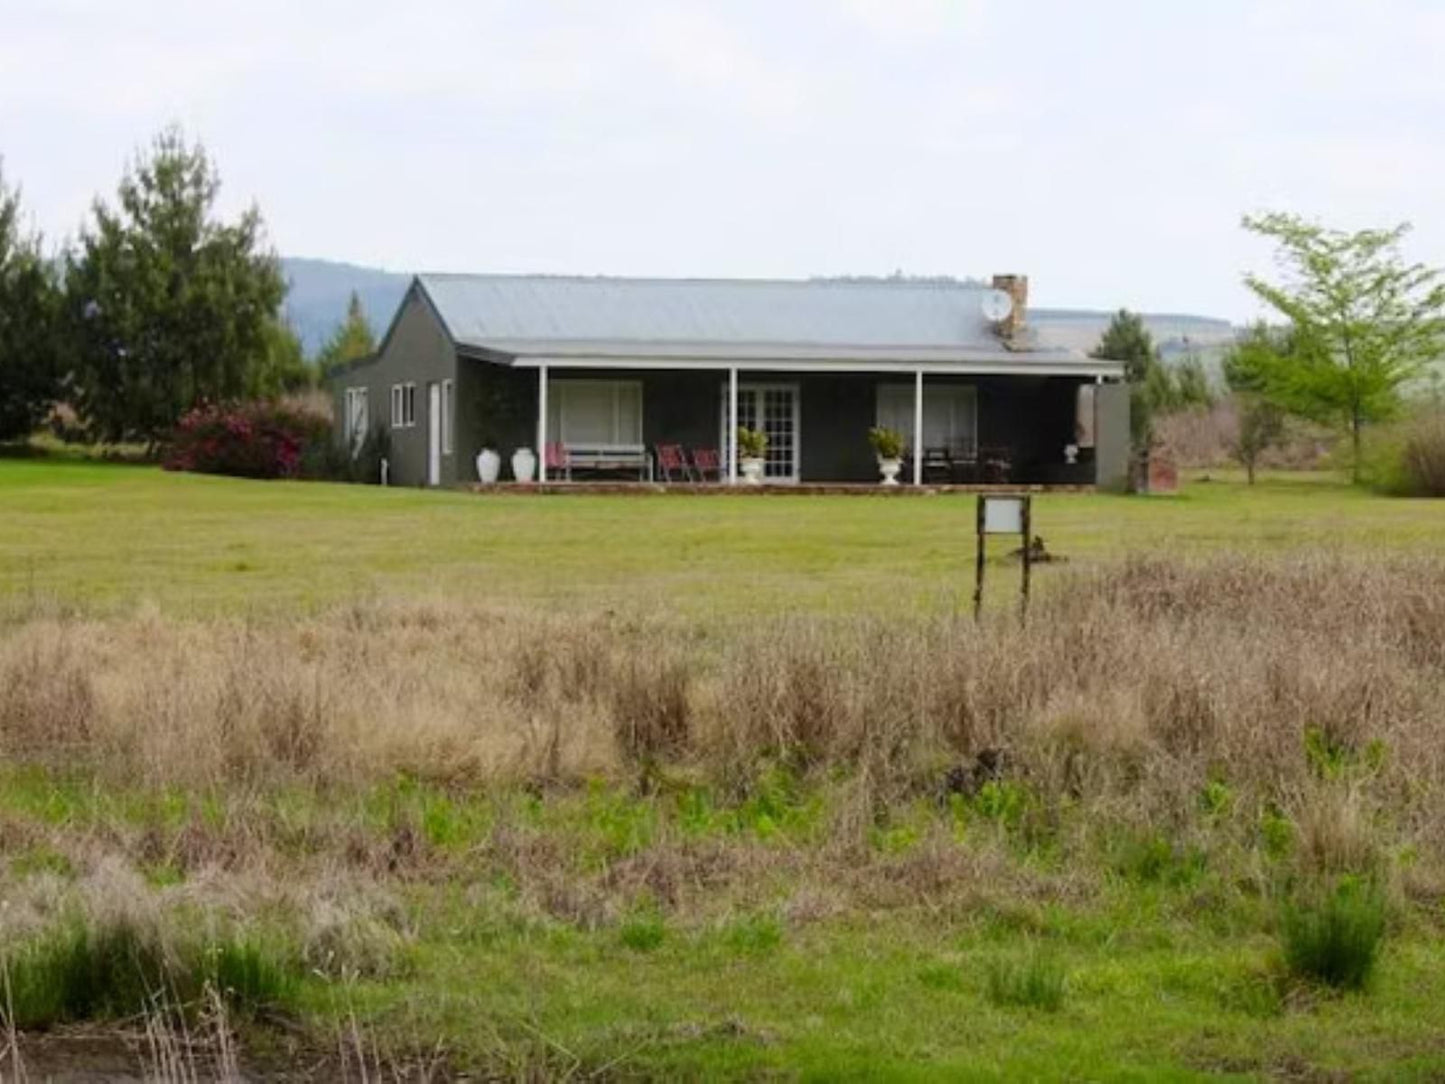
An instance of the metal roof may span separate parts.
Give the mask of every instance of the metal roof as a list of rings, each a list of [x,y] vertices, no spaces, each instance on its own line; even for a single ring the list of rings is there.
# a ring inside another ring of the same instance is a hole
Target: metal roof
[[[1116,363],[1092,361],[1073,351],[1003,343],[982,314],[981,303],[990,288],[974,284],[894,281],[665,279],[523,275],[422,274],[416,280],[457,345],[511,358],[624,358],[654,365],[682,359],[786,361],[824,365],[830,360],[894,363],[913,358],[943,362],[994,361],[1025,370],[1033,360],[1110,372]]]

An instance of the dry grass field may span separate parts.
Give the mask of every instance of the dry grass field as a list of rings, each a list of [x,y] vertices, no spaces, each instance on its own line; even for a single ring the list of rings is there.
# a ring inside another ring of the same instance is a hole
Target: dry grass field
[[[412,1080],[468,1073],[499,1078],[1439,1078],[1445,1030],[1445,742],[1445,507],[1372,498],[1321,479],[1194,483],[1178,498],[1049,497],[1040,501],[1040,530],[1070,561],[1045,568],[1026,624],[1013,613],[1003,557],[983,623],[959,614],[969,570],[971,502],[950,498],[503,498],[233,482],[95,465],[0,462],[0,905],[6,1024],[14,1029],[0,1072],[86,1070]]]

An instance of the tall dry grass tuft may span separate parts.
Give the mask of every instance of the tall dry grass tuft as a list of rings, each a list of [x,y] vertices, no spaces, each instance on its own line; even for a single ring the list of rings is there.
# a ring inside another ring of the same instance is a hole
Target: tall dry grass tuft
[[[662,613],[650,620],[484,610],[442,603],[406,606],[365,603],[290,623],[170,620],[153,613],[108,622],[47,613],[0,628],[0,754],[18,762],[62,763],[108,781],[175,787],[367,786],[404,776],[445,785],[630,776],[635,763],[674,766],[742,795],[767,771],[842,774],[866,784],[857,801],[861,827],[876,804],[944,789],[976,790],[986,769],[1027,790],[1040,818],[1066,803],[1130,825],[1175,826],[1196,815],[1205,788],[1224,786],[1239,834],[1256,831],[1260,809],[1289,808],[1310,823],[1301,796],[1346,787],[1424,848],[1437,851],[1445,834],[1445,741],[1445,561],[1365,560],[1323,554],[1306,557],[1131,561],[1105,570],[1070,573],[1046,585],[1025,628],[1010,616],[987,620],[789,617],[699,628]]]

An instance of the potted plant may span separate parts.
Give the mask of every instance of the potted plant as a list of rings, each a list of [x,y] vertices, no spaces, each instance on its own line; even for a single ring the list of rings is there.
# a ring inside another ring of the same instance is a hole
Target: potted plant
[[[481,450],[476,457],[476,467],[478,479],[481,484],[488,485],[495,484],[499,477],[501,462],[500,456],[496,449],[497,443],[493,435],[488,434],[483,437]]]
[[[759,485],[763,480],[768,439],[766,433],[740,426],[737,431],[737,444],[739,459],[739,465],[745,480],[748,484]]]
[[[511,463],[514,479],[520,483],[531,483],[534,478],[537,465],[537,459],[535,454],[529,447],[521,447],[514,452],[511,458]]]
[[[885,427],[872,427],[868,434],[869,441],[875,453],[884,485],[898,485],[897,477],[901,469],[903,451],[905,442],[902,433]]]

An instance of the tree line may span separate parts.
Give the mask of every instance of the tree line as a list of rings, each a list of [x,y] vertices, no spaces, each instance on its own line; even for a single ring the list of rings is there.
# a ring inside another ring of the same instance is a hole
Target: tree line
[[[1244,283],[1275,315],[1275,320],[1258,320],[1239,335],[1221,366],[1224,388],[1234,401],[1238,423],[1232,449],[1252,480],[1259,457],[1283,437],[1287,417],[1301,418],[1334,429],[1348,439],[1354,480],[1360,481],[1365,428],[1397,417],[1432,364],[1445,359],[1445,287],[1441,270],[1405,260],[1399,247],[1411,226],[1350,232],[1328,228],[1295,215],[1274,213],[1243,218],[1244,228],[1275,243],[1279,281],[1250,273]],[[1155,443],[1155,419],[1172,411],[1213,404],[1213,382],[1197,357],[1166,367],[1141,317],[1122,309],[1113,319],[1092,356],[1123,362],[1131,396],[1131,437],[1137,455],[1145,456]]]
[[[92,441],[157,443],[186,411],[201,403],[274,397],[316,385],[330,369],[375,350],[374,334],[354,292],[344,320],[314,358],[308,359],[282,312],[287,287],[276,254],[266,245],[263,219],[254,205],[229,222],[216,213],[221,178],[206,151],[174,127],[161,132],[122,176],[112,203],[97,197],[76,241],[47,253],[41,235],[24,227],[20,190],[0,175],[0,440],[28,436],[61,404],[75,415],[68,435]]]

